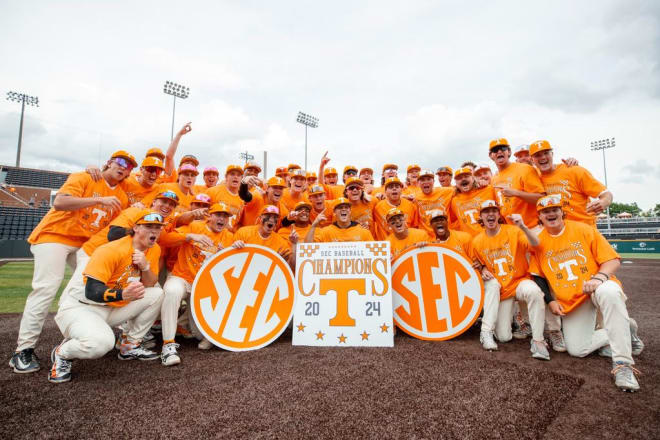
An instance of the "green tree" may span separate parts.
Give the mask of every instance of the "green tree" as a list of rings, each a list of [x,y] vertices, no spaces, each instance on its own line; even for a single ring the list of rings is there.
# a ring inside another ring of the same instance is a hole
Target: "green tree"
[[[660,203],[657,203],[654,208],[651,209],[651,212],[656,216],[660,216]]]
[[[641,209],[636,202],[630,203],[631,204],[613,202],[610,206],[610,215],[613,217],[623,212],[631,213],[633,216],[639,216]]]

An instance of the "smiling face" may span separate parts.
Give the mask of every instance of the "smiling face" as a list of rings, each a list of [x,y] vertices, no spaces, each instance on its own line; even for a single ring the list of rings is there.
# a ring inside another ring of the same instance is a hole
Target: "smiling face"
[[[267,188],[267,193],[271,201],[275,204],[279,202],[283,193],[283,187],[279,186],[271,186]]]
[[[290,188],[292,193],[299,193],[303,192],[306,186],[306,178],[302,176],[294,176],[290,179],[291,184]]]
[[[334,214],[338,223],[341,225],[348,224],[351,220],[350,215],[351,209],[350,205],[346,204],[338,205],[334,210]]]
[[[244,170],[244,174],[246,177],[251,176],[258,177],[260,170],[256,168],[252,167],[249,167]]]
[[[154,246],[156,244],[159,237],[162,229],[162,225],[146,224],[140,224],[133,227],[135,233],[133,238],[134,246],[138,249],[143,251]]]
[[[273,232],[280,217],[276,214],[262,214],[261,217],[261,223],[260,232],[262,236],[267,237]]]
[[[169,216],[173,212],[177,205],[174,201],[169,199],[158,198],[153,201],[152,205],[152,209],[160,214],[165,218]]]
[[[194,184],[196,179],[196,175],[191,171],[184,171],[179,174],[178,181],[179,186],[187,192],[191,190]]]
[[[404,215],[397,215],[390,217],[387,221],[388,225],[389,225],[391,230],[396,234],[403,234],[406,232],[407,228]]]
[[[553,162],[553,150],[544,150],[536,153],[532,156],[533,164],[543,173],[548,173],[552,171],[554,167]]]
[[[362,188],[357,184],[352,184],[346,187],[346,197],[352,202],[356,202],[360,200],[361,198],[362,192]]]
[[[297,210],[298,214],[298,215],[296,219],[296,223],[305,223],[309,222],[310,218],[310,214],[311,212],[309,207],[304,206]]]
[[[409,180],[410,185],[416,185],[417,183],[419,178],[420,170],[416,169],[414,169],[407,173],[408,182]]]
[[[464,193],[468,192],[473,188],[475,180],[474,176],[472,174],[464,173],[456,176],[456,186],[459,190],[459,191]]]
[[[208,223],[210,229],[214,232],[220,232],[227,226],[230,216],[228,213],[222,212],[213,212],[210,216]]]
[[[397,177],[397,169],[393,168],[389,168],[383,171],[383,175],[385,178],[385,179],[393,177]]]
[[[495,163],[499,168],[506,166],[509,163],[509,159],[511,155],[511,151],[509,147],[502,145],[500,145],[495,147],[490,150],[489,156]]]
[[[485,169],[480,169],[476,171],[475,171],[474,175],[476,179],[476,180],[480,187],[484,187],[490,185],[492,178],[492,172],[488,169],[483,168]]]
[[[541,210],[538,214],[540,220],[544,227],[553,233],[559,232],[564,226],[563,215],[561,208],[557,207],[552,207]]]
[[[316,212],[320,212],[324,211],[325,207],[325,193],[320,193],[316,194],[312,194],[308,197],[313,207],[313,208]]]
[[[207,172],[209,173],[204,174],[203,178],[207,187],[210,188],[218,184],[219,176],[217,173],[211,172]]]
[[[390,183],[385,190],[385,194],[387,199],[390,203],[399,203],[403,187],[398,183]]]
[[[432,218],[430,223],[433,230],[435,234],[437,239],[442,240],[446,240],[449,236],[448,219],[444,216],[439,216]]]
[[[373,182],[373,177],[372,173],[367,170],[363,170],[359,177],[365,184],[372,184]]]
[[[499,209],[495,207],[492,207],[481,210],[480,217],[484,225],[487,230],[496,230],[499,226],[500,213]]]
[[[331,185],[336,185],[338,180],[338,175],[336,174],[328,174],[327,176],[326,174],[324,179],[326,184]]]
[[[434,177],[432,176],[425,175],[425,176],[420,177],[418,181],[418,184],[424,194],[431,194],[433,190],[434,181]]]
[[[438,175],[437,173],[439,184],[443,187],[447,187],[451,186],[452,176],[451,174],[447,173],[439,173]]]
[[[225,174],[225,181],[228,189],[234,192],[238,191],[242,177],[242,173],[237,170],[232,170]]]
[[[141,167],[141,184],[146,187],[150,187],[154,185],[156,181],[161,174],[162,173],[162,169],[158,167],[152,166],[145,167]]]
[[[533,165],[531,155],[530,157],[529,151],[521,151],[515,154],[517,164],[518,163],[525,163],[531,165]]]

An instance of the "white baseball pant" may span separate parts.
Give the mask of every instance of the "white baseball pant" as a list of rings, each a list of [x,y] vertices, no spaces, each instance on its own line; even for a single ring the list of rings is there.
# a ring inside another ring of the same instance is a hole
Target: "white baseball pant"
[[[485,296],[482,321],[482,330],[494,331],[498,342],[509,342],[512,338],[511,324],[513,315],[514,297],[500,301],[500,283],[494,279],[485,282]],[[515,299],[525,302],[527,306],[532,333],[532,338],[537,341],[544,341],[543,335],[545,316],[545,304],[543,298],[543,293],[537,285],[532,280],[522,280],[516,290]]]
[[[127,338],[130,343],[140,343],[159,313],[164,294],[160,287],[150,287],[145,289],[143,298],[133,301],[122,307],[114,307],[103,305],[95,305],[82,303],[69,294],[61,303],[55,321],[66,340],[60,348],[59,353],[65,359],[95,359],[101,357],[114,348],[115,338],[113,327],[127,321],[129,322]]]
[[[164,341],[170,340],[174,340],[176,335],[177,323],[179,319],[179,310],[183,299],[188,298],[192,289],[191,284],[181,277],[170,275],[164,285],[164,299],[162,303],[161,311],[162,336]],[[192,305],[189,304],[187,314],[188,325],[192,330],[193,334],[197,335],[196,327],[192,318],[191,311]]]
[[[30,249],[34,257],[34,269],[32,283],[32,292],[28,295],[20,324],[16,352],[28,348],[34,348],[37,343],[50,307],[64,278],[67,263],[75,271],[76,263],[75,253],[80,248],[58,243],[41,243],[32,245]]]
[[[625,305],[626,297],[619,284],[610,279],[599,286],[590,297],[591,301],[586,301],[576,309],[572,311],[562,318],[563,332],[568,353],[572,356],[584,357],[604,346],[609,344],[612,352],[612,358],[614,362],[624,362],[630,364],[634,364],[631,351],[630,319]],[[597,311],[601,311],[604,328],[595,330]]]

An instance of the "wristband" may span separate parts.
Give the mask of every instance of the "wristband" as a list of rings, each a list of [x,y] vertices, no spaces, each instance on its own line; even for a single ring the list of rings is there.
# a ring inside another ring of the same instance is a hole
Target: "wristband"
[[[606,280],[609,280],[610,277],[611,276],[603,272],[597,272],[597,274],[600,274],[606,277]]]
[[[591,280],[592,279],[595,279],[602,282],[601,283],[601,284],[605,282],[607,280],[603,280],[603,279],[596,276],[592,276]]]

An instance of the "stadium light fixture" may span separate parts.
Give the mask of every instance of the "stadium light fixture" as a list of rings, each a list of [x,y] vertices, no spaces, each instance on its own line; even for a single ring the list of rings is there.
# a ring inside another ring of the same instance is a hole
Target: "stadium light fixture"
[[[305,170],[307,170],[307,128],[309,127],[313,128],[317,128],[318,126],[319,119],[303,112],[299,111],[297,118],[297,122],[303,124],[305,127]]]
[[[607,178],[606,167],[605,150],[616,146],[614,137],[610,139],[608,138],[595,141],[592,141],[590,147],[592,151],[602,151],[604,174],[605,186],[608,187]],[[607,210],[607,214],[608,234],[611,234],[611,230],[610,211],[608,206]]]
[[[16,163],[16,167],[20,167],[20,161],[22,142],[23,129],[25,105],[39,107],[39,98],[35,96],[31,96],[24,93],[20,93],[12,91],[9,91],[6,98],[7,100],[21,103],[21,114],[19,128],[18,144],[17,149]]]
[[[173,135],[175,118],[176,98],[187,99],[189,95],[189,87],[187,87],[171,81],[166,81],[163,88],[163,93],[173,96],[173,110],[171,132],[171,140],[173,139]]]

